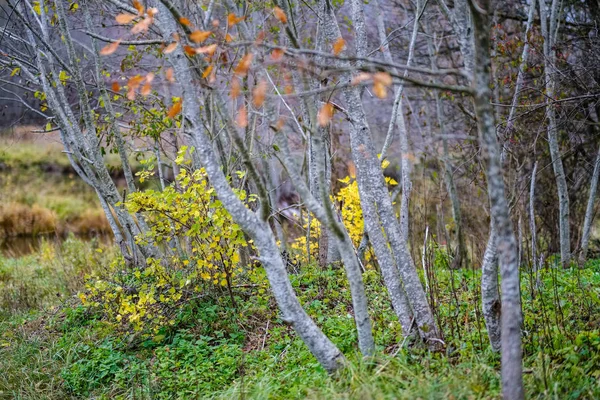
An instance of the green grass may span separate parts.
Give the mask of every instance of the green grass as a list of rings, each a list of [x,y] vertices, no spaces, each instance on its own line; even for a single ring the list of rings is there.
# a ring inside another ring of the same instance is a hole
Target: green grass
[[[312,265],[304,266],[300,273],[290,277],[302,303],[323,330],[344,353],[349,361],[347,368],[335,376],[328,376],[290,328],[280,321],[270,293],[257,287],[237,288],[235,294],[239,309],[234,309],[228,296],[217,291],[182,307],[175,326],[159,335],[145,339],[89,308],[83,307],[72,295],[82,287],[82,276],[93,269],[100,275],[112,256],[111,250],[97,251],[97,245],[71,241],[54,251],[47,246],[39,254],[16,260],[0,260],[0,294],[15,304],[23,297],[25,307],[8,307],[4,303],[0,324],[0,398],[39,399],[93,398],[100,399],[246,398],[267,399],[403,399],[492,399],[500,397],[499,356],[490,350],[478,307],[479,271],[447,271],[443,262],[436,261],[430,286],[438,308],[438,318],[447,346],[446,353],[431,353],[420,345],[409,340],[402,349],[397,349],[403,339],[379,277],[375,271],[367,271],[365,278],[378,353],[373,360],[363,361],[358,354],[349,291],[342,269],[321,270]],[[600,397],[600,300],[600,261],[592,261],[582,270],[543,270],[541,290],[532,292],[529,274],[524,271],[522,290],[525,318],[523,330],[525,383],[528,398],[589,399]],[[26,292],[14,292],[11,287],[22,280],[30,286]]]

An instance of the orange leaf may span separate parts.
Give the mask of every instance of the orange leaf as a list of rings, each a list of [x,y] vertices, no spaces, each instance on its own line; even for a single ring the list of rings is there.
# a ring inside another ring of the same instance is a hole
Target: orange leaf
[[[189,56],[194,56],[196,53],[196,49],[188,45],[185,45],[184,48],[185,53]]]
[[[189,26],[191,25],[191,21],[187,18],[185,17],[181,17],[179,20],[180,23],[185,26]]]
[[[240,95],[241,89],[241,85],[239,79],[236,77],[234,77],[232,81],[231,88],[231,96],[234,100],[236,98]]]
[[[124,13],[116,16],[116,21],[118,24],[122,24],[122,25],[131,23],[131,22],[137,18],[137,15],[130,14],[126,13]]]
[[[373,91],[376,96],[383,99],[387,97],[387,89],[392,83],[392,78],[388,73],[384,72],[379,72],[373,75],[373,79],[374,83],[373,84]]]
[[[382,99],[386,98],[387,96],[387,89],[385,85],[378,81],[375,81],[373,85],[373,91],[376,96]]]
[[[129,79],[127,84],[130,89],[136,89],[140,86],[144,79],[141,76],[137,75]]]
[[[205,69],[202,75],[203,78],[207,78],[211,73],[213,69],[213,65],[211,64]]]
[[[293,86],[288,84],[284,88],[284,93],[290,95],[288,94],[292,94],[294,91],[294,90]]]
[[[202,31],[196,30],[190,34],[190,38],[193,42],[198,43],[198,44],[203,42],[210,36],[212,32],[210,31]]]
[[[225,41],[228,43],[232,42],[233,40],[233,38],[228,32],[225,37]]]
[[[151,17],[154,17],[157,13],[158,15],[158,9],[156,7],[152,7],[147,10],[147,14]]]
[[[255,42],[257,44],[259,44],[263,42],[266,36],[266,32],[263,30],[261,30],[257,35]]]
[[[380,82],[386,86],[391,86],[393,81],[392,82],[392,78],[390,74],[386,72],[378,72],[373,75],[374,82],[375,81],[376,81]]]
[[[133,6],[138,12],[140,16],[143,15],[144,11],[144,7],[142,5],[139,0],[133,0]]]
[[[211,44],[213,45],[210,45],[202,47],[195,49],[196,54],[207,54],[210,56],[212,56],[215,52],[217,48],[217,45],[215,44]]]
[[[172,83],[174,82],[174,72],[173,68],[168,68],[165,73],[166,80]]]
[[[287,24],[287,17],[284,11],[280,8],[276,6],[274,8],[274,14],[277,19],[283,24]]]
[[[323,105],[323,107],[319,110],[318,115],[318,122],[320,126],[325,126],[329,123],[332,118],[334,109],[332,104],[331,103],[327,103]]]
[[[173,105],[169,110],[167,114],[168,119],[169,118],[173,118],[181,112],[182,107],[181,102],[177,102],[173,104]]]
[[[353,78],[351,82],[352,85],[356,85],[371,78],[371,75],[368,73],[361,72],[363,73],[360,73]]]
[[[140,91],[140,93],[144,96],[146,96],[150,94],[151,92],[151,84],[149,83],[147,83],[143,85]]]
[[[112,83],[111,87],[112,91],[117,92],[119,92],[121,88],[118,82],[116,82],[116,81]]]
[[[179,45],[178,42],[172,42],[163,49],[163,53],[165,54],[169,54],[173,52],[178,46]]]
[[[107,45],[103,48],[101,49],[99,53],[104,56],[112,54],[117,50],[121,41],[122,40],[118,40],[114,42]]]
[[[236,119],[236,121],[237,125],[243,128],[247,127],[248,123],[248,116],[247,111],[245,105],[241,105],[243,106],[239,109]]]
[[[253,102],[254,106],[258,108],[262,106],[265,100],[265,97],[267,89],[267,84],[265,80],[261,80],[255,87],[253,91]]]
[[[153,20],[153,18],[149,17],[145,17],[142,21],[137,23],[131,30],[131,34],[136,34],[147,31],[149,28]]]
[[[273,50],[271,54],[271,57],[273,61],[278,61],[282,58],[284,54],[284,50],[279,48],[277,48]]]
[[[237,24],[245,19],[245,17],[237,17],[234,13],[230,13],[228,16],[227,20],[228,22],[228,26],[231,27]]]
[[[135,95],[135,90],[133,88],[129,88],[127,95],[127,98],[132,101],[135,100],[136,94]]]
[[[149,72],[146,76],[146,81],[147,83],[151,83],[154,79],[155,78],[155,74],[153,72]]]
[[[279,118],[276,124],[276,127],[278,131],[282,129],[285,126],[285,122],[283,118]]]
[[[253,57],[253,53],[248,53],[242,58],[236,67],[234,71],[235,74],[241,76],[245,76],[247,73],[251,65]]]
[[[338,55],[341,53],[345,46],[345,40],[341,37],[339,37],[333,45],[333,53],[334,55]]]

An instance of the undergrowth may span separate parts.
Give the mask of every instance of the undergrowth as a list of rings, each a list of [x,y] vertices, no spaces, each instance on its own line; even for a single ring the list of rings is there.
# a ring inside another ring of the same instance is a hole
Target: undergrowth
[[[103,274],[114,255],[111,249],[71,240],[58,249],[47,246],[38,254],[17,260],[0,259],[0,290],[3,312],[0,317],[0,398],[39,399],[91,398],[100,399],[227,399],[236,398],[279,399],[302,398],[377,399],[396,398],[459,399],[500,398],[499,356],[490,350],[479,308],[479,271],[467,269],[452,271],[447,269],[444,248],[433,248],[426,281],[430,300],[436,304],[436,316],[445,336],[446,352],[433,354],[412,339],[404,340],[379,274],[369,269],[364,276],[378,352],[373,360],[362,360],[358,353],[348,285],[342,269],[321,269],[311,264],[301,266],[290,278],[305,309],[348,358],[348,366],[336,376],[328,376],[290,327],[281,322],[261,269],[257,268],[255,282],[234,288],[234,304],[228,292],[218,286],[185,303],[175,317],[175,323],[154,335],[144,336],[135,331],[124,331],[112,320],[92,307],[83,307],[74,294],[83,288],[83,276],[92,272]],[[600,261],[590,261],[584,269],[556,269],[549,266],[541,271],[538,288],[526,267],[522,269],[523,327],[525,382],[528,398],[580,399],[600,397],[600,325],[599,310]],[[15,290],[14,282],[26,276],[29,287],[23,291]]]

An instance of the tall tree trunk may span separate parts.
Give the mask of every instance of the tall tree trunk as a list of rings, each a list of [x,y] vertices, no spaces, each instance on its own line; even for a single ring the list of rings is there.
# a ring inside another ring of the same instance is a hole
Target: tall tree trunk
[[[598,181],[600,177],[600,148],[599,149],[595,161],[593,172],[590,185],[590,191],[587,204],[583,228],[582,234],[581,247],[580,262],[581,264],[585,263],[588,251],[591,228],[594,214],[594,205],[596,196],[598,189]]]
[[[502,283],[501,340],[502,362],[501,368],[502,378],[502,390],[504,398],[508,400],[518,400],[524,398],[522,371],[521,326],[520,286],[519,269],[517,263],[517,246],[510,217],[508,203],[506,199],[499,144],[496,135],[494,115],[491,103],[490,74],[491,70],[490,39],[492,5],[490,0],[479,1],[478,6],[472,5],[472,14],[475,30],[475,68],[474,101],[483,159],[485,163],[491,207],[491,217],[496,228]]]
[[[550,11],[550,19],[548,22],[545,0],[540,0],[540,14],[542,35],[544,39],[543,52],[544,50],[544,68],[546,84],[546,112],[548,120],[547,133],[552,164],[556,182],[559,205],[559,227],[560,243],[561,263],[564,268],[568,267],[571,258],[570,241],[569,200],[567,183],[558,140],[558,129],[556,120],[555,107],[553,103],[555,99],[556,75],[556,53],[554,47],[556,43],[556,36],[558,32],[556,17],[560,1],[553,0]]]

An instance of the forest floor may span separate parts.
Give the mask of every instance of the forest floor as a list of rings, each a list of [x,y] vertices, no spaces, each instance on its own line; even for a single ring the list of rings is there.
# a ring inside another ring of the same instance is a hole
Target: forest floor
[[[182,307],[173,326],[161,334],[141,340],[139,335],[84,307],[75,293],[83,289],[85,275],[105,273],[117,253],[114,248],[96,241],[83,242],[71,237],[59,246],[48,241],[35,253],[19,259],[0,257],[0,399],[56,399],[79,398],[108,399],[190,399],[194,398],[319,399],[492,399],[500,397],[499,356],[490,350],[480,310],[479,288],[480,275],[477,270],[447,270],[443,252],[437,248],[431,267],[428,293],[437,310],[436,316],[445,336],[446,350],[442,353],[431,353],[415,342],[403,339],[378,273],[371,269],[364,274],[378,352],[373,360],[365,361],[358,355],[349,289],[342,270],[302,266],[299,273],[290,276],[305,309],[347,357],[348,365],[340,374],[331,377],[322,369],[293,331],[280,320],[266,282],[234,289],[236,308],[228,295],[217,290]],[[540,285],[537,290],[525,268],[522,273],[524,376],[528,398],[600,399],[600,264],[599,260],[588,262],[585,268],[564,270],[550,267],[541,271]]]

